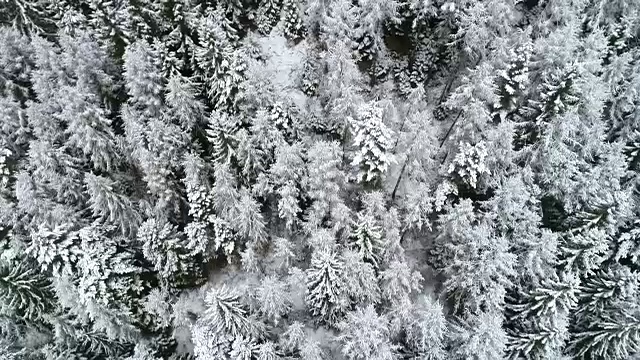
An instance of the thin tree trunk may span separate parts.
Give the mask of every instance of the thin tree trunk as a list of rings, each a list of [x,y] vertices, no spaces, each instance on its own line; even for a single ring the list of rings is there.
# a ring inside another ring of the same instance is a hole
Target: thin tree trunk
[[[456,72],[452,73],[443,90],[440,96],[438,101],[438,105],[442,103],[448,94],[449,90],[451,87],[456,77]]]
[[[395,184],[391,197],[391,199],[392,203],[395,199],[396,194],[399,187],[400,182],[403,176],[403,174],[406,168],[409,158],[408,154],[401,169],[401,171]]]
[[[404,229],[402,232],[399,242],[401,245],[404,241],[405,237],[407,233],[407,229]]]
[[[455,80],[457,76],[461,72],[463,63],[464,62],[462,58],[460,58],[457,66],[457,70],[451,73],[451,75],[446,84],[439,98],[438,105],[442,104],[448,95],[453,83]]]
[[[348,131],[348,124],[345,120],[345,128],[343,133],[342,144],[342,166],[344,166],[346,158],[346,145],[347,139],[346,139]]]
[[[460,111],[453,122],[442,140],[440,144],[439,149],[441,149],[446,141],[450,135],[453,129],[456,124],[462,113],[462,110],[460,110]],[[443,164],[446,160],[448,156],[448,151],[447,153],[443,158],[441,161],[441,164]]]
[[[460,110],[458,114],[452,123],[444,137],[441,141],[440,146],[439,144],[439,149],[443,147],[444,144],[450,135],[453,129],[456,124],[462,113],[462,110]]]
[[[406,121],[407,121],[405,116],[404,119],[402,123],[398,132],[398,137],[397,137],[393,147],[394,152],[399,142],[400,136],[404,128]]]

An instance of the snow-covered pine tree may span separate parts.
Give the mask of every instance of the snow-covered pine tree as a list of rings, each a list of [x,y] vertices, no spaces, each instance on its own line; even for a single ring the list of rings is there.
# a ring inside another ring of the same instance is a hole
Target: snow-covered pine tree
[[[380,279],[383,298],[390,304],[398,306],[411,297],[415,293],[419,293],[422,289],[423,276],[417,271],[413,271],[405,261],[395,260],[388,264],[387,268],[380,272]]]
[[[477,314],[487,309],[503,309],[506,290],[511,284],[512,279],[515,274],[514,270],[516,257],[510,252],[505,237],[494,235],[492,225],[487,219],[478,219],[478,215],[474,214],[473,205],[470,199],[464,199],[439,219],[441,233],[437,240],[436,252],[439,256],[437,260],[437,265],[447,278],[444,283],[447,294],[454,300],[454,306],[457,312]]]
[[[235,360],[249,360],[254,359],[257,351],[257,345],[254,339],[250,338],[237,337],[231,345],[231,351],[229,354],[230,359]]]
[[[444,286],[453,296],[459,306],[461,305],[472,312],[476,312],[481,309],[500,309],[504,304],[505,289],[511,284],[511,279],[515,274],[513,268],[515,264],[515,256],[509,252],[506,241],[503,237],[492,235],[490,229],[486,223],[481,223],[469,230],[469,236],[459,244],[452,244],[448,251],[452,251],[454,257],[452,263],[445,266],[443,270],[447,277]],[[464,301],[465,305],[459,302]]]

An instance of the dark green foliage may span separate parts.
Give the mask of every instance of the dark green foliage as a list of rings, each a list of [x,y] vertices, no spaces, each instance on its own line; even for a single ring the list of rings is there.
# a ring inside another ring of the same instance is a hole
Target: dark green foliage
[[[556,198],[552,196],[547,196],[542,198],[540,203],[542,212],[542,221],[543,225],[553,231],[560,231],[564,230],[565,222],[568,216],[567,216],[564,210],[562,202]]]
[[[3,261],[0,266],[0,308],[2,315],[17,318],[24,321],[33,322],[42,321],[44,315],[52,310],[55,305],[55,299],[50,281],[43,275],[30,266],[33,265],[23,261],[15,261],[8,263]]]
[[[24,33],[33,34],[53,35],[56,30],[53,20],[52,14],[49,10],[49,5],[47,0],[4,0],[0,7],[0,24],[7,26],[12,26]]]

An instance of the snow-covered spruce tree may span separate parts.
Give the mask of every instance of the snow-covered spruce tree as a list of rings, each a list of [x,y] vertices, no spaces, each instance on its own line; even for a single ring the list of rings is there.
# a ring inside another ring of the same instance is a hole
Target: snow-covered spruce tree
[[[12,28],[2,27],[0,30],[0,41],[5,51],[0,58],[0,62],[2,65],[2,80],[0,83],[0,89],[2,92],[2,99],[7,102],[4,107],[3,114],[4,121],[2,128],[4,141],[8,141],[20,135],[25,130],[19,130],[21,126],[25,126],[25,124],[21,124],[16,113],[16,106],[22,105],[29,99],[30,76],[34,66],[34,49],[28,38]],[[13,129],[17,133],[10,133],[8,129]]]
[[[109,179],[97,175],[89,174],[85,174],[85,181],[86,190],[89,196],[88,200],[94,217],[102,221],[106,221],[119,227],[123,233],[133,233],[136,229],[141,219],[139,214],[130,199],[123,195],[118,193],[114,182]]]
[[[15,327],[19,332],[18,328],[28,326],[31,324],[38,325],[38,322],[42,322],[53,309],[55,302],[52,286],[48,279],[37,271],[28,261],[16,259],[10,262],[3,261],[0,265],[0,296],[3,305],[0,308],[0,313],[6,318],[8,327]]]
[[[247,308],[241,301],[240,295],[237,290],[231,289],[225,285],[219,288],[211,289],[207,294],[205,300],[208,307],[203,318],[220,336],[227,335],[234,337],[241,335],[248,336],[252,334],[255,330],[249,318],[249,314]]]
[[[347,359],[366,359],[389,360],[394,358],[397,346],[393,344],[389,341],[389,331],[388,320],[382,317],[377,314],[372,304],[368,306],[361,308],[347,314],[346,319],[338,325],[342,332],[338,339],[342,344],[341,352]]]
[[[352,303],[378,303],[380,300],[380,289],[377,280],[375,269],[371,263],[366,262],[358,251],[347,249],[342,254],[341,258],[344,264],[344,270],[343,275],[344,281],[350,285],[345,289]]]
[[[504,358],[507,339],[507,337],[502,326],[502,316],[494,312],[483,312],[477,315],[472,315],[468,320],[453,326],[451,338],[450,354],[450,358],[455,359],[463,359],[474,358],[480,360],[498,359]]]
[[[372,264],[376,270],[379,266],[381,255],[384,249],[384,241],[382,238],[381,230],[377,225],[374,218],[365,215],[361,217],[355,225],[351,234],[352,246],[360,255],[364,260]]]
[[[127,2],[126,7],[126,28],[130,39],[138,39],[150,42],[164,33],[169,25],[168,19],[163,13],[167,10],[164,3],[158,3],[146,0],[136,0]]]
[[[515,281],[516,291],[521,291],[520,285],[536,284],[543,280],[555,275],[557,262],[559,236],[548,229],[542,227],[542,214],[540,201],[535,197],[540,193],[540,189],[533,184],[528,184],[525,176],[516,175],[505,180],[501,189],[497,190],[495,196],[484,204],[495,219],[496,232],[506,237],[509,241],[511,250],[517,257],[517,264],[516,268],[517,276],[522,281]]]
[[[530,59],[532,48],[532,43],[526,43],[521,46],[511,51],[508,67],[500,74],[499,87],[499,91],[500,99],[499,103],[494,105],[494,111],[502,120],[511,113],[517,110],[522,104],[524,95],[530,82],[529,75]]]
[[[454,307],[458,312],[475,314],[490,309],[502,309],[507,287],[511,285],[511,280],[514,275],[515,256],[509,252],[506,241],[503,237],[494,235],[492,227],[489,221],[477,218],[470,200],[464,199],[439,219],[441,232],[435,250],[438,255],[437,265],[447,278],[444,283],[447,294],[454,300]]]
[[[305,30],[303,22],[302,2],[298,0],[283,0],[282,11],[282,23],[284,35],[289,39],[294,41],[302,39],[305,34]]]
[[[349,43],[345,43],[341,35],[335,35],[339,37],[335,43],[326,39],[328,50],[323,62],[326,70],[326,76],[321,77],[318,89],[318,96],[322,101],[323,109],[327,112],[327,116],[321,119],[322,128],[329,132],[343,133],[351,118],[356,118],[359,107],[364,103],[363,95],[360,90],[365,81],[364,75],[359,70],[354,60]],[[344,24],[350,30],[354,25]]]
[[[396,0],[389,1],[370,0],[366,1],[358,2],[354,9],[357,17],[357,25],[354,31],[354,36],[352,40],[356,42],[357,50],[361,59],[370,61],[379,56],[383,55],[386,50],[383,37],[384,25],[386,21],[394,21],[398,5]]]
[[[449,334],[443,308],[439,302],[424,295],[415,305],[411,313],[411,319],[404,325],[405,329],[407,346],[415,355],[428,360],[437,360],[446,358],[445,344]]]
[[[308,213],[306,220],[309,225],[319,227],[325,219],[329,220],[336,230],[346,225],[350,219],[345,219],[343,216],[347,209],[341,196],[341,192],[346,182],[346,176],[344,172],[340,167],[343,153],[338,142],[332,142],[318,141],[308,150],[307,155],[308,160],[307,169],[307,176],[304,180],[307,194],[313,201]]]
[[[30,34],[54,33],[56,29],[52,11],[48,2],[40,0],[11,0],[5,2],[0,13],[0,23],[5,27],[13,27],[23,33]]]
[[[360,108],[356,119],[351,119],[350,122],[354,129],[354,136],[353,140],[356,151],[352,164],[358,167],[358,173],[357,178],[358,182],[375,186],[380,184],[384,175],[387,171],[393,159],[392,155],[389,152],[391,148],[391,138],[392,134],[390,130],[384,123],[382,118],[384,110],[381,106],[375,103],[369,103],[364,105]]]
[[[194,344],[194,352],[197,359],[223,359],[230,355],[240,359],[250,359],[255,347],[255,339],[262,338],[264,331],[264,324],[253,315],[249,313],[248,307],[244,302],[239,292],[226,286],[225,285],[210,289],[206,294],[205,301],[207,307],[203,315],[191,328]]]
[[[331,326],[335,326],[344,315],[348,302],[346,296],[346,285],[343,278],[343,264],[341,260],[335,256],[335,250],[327,249],[320,249],[313,252],[309,269],[306,270],[307,286],[306,302],[309,309],[310,313],[319,318],[323,322]]]
[[[285,142],[284,136],[277,128],[275,123],[270,115],[266,110],[258,110],[254,120],[248,129],[243,129],[238,132],[238,158],[242,176],[248,184],[257,182],[258,178],[265,173],[274,160],[275,150],[278,145]]]
[[[213,111],[210,116],[207,130],[206,131],[208,140],[213,150],[212,158],[217,162],[234,165],[237,163],[236,154],[238,143],[237,145],[238,140],[235,134],[238,130],[239,124],[233,117],[225,113],[225,112]]]
[[[271,275],[266,277],[265,277],[260,286],[256,290],[255,296],[261,313],[268,319],[277,324],[283,315],[287,314],[291,308],[291,301],[287,287],[287,284],[283,281],[279,280],[276,276]]]
[[[155,208],[159,211],[178,211],[180,192],[179,183],[176,178],[182,162],[183,157],[189,146],[187,134],[174,122],[173,115],[178,104],[173,101],[174,110],[169,107],[165,100],[172,101],[171,96],[165,97],[165,86],[166,82],[160,71],[157,52],[149,46],[143,43],[134,43],[128,47],[125,53],[125,76],[127,88],[130,97],[123,112],[126,138],[128,143],[132,148],[137,164],[141,169],[149,191],[158,198]]]
[[[640,324],[637,313],[637,304],[622,301],[600,314],[599,318],[583,331],[574,334],[574,339],[570,347],[575,353],[577,357],[586,358],[598,358],[625,359],[637,352],[640,345]]]
[[[518,303],[513,303],[511,298],[507,308],[507,314],[510,314],[510,318],[515,319],[514,326],[509,335],[508,351],[511,357],[526,356],[536,359],[541,359],[561,355],[569,336],[568,329],[570,312],[576,307],[577,279],[571,275],[566,275],[559,279],[542,280],[541,284],[528,291],[523,295],[519,297]]]
[[[200,79],[204,84],[209,99],[216,108],[225,109],[236,109],[241,94],[244,66],[244,55],[233,44],[233,28],[226,26],[226,18],[222,10],[213,10],[207,12],[199,21],[197,33],[201,42],[196,50],[197,71]]]
[[[597,272],[594,278],[585,280],[578,294],[578,303],[574,314],[575,328],[569,347],[580,357],[607,357],[617,359],[625,358],[638,347],[637,328],[634,324],[637,315],[635,305],[632,305],[637,297],[637,290],[638,278],[625,267],[617,266],[612,269]],[[617,326],[611,323],[617,321]]]
[[[191,220],[186,224],[184,231],[187,239],[185,246],[189,252],[188,257],[195,257],[200,259],[192,263],[198,266],[198,261],[205,261],[222,254],[228,258],[237,252],[238,248],[236,232],[225,219],[226,213],[222,212],[216,215],[214,211],[215,192],[209,183],[209,168],[204,160],[194,151],[185,156],[184,166],[185,176],[184,180],[189,206],[188,214]],[[235,211],[235,198],[225,199],[231,202],[232,209],[225,211]],[[224,179],[218,179],[217,186],[225,188]],[[223,210],[218,203],[218,211]],[[233,196],[239,196],[234,192]]]
[[[151,218],[141,224],[137,232],[137,239],[141,244],[144,257],[153,264],[155,272],[158,272],[158,277],[170,286],[180,287],[189,286],[191,282],[196,284],[202,282],[202,268],[198,261],[202,261],[201,254],[195,251],[190,251],[182,233],[178,232],[175,226],[163,220]]]
[[[82,168],[94,168],[98,170],[110,170],[119,163],[119,153],[114,133],[104,105],[109,103],[114,82],[109,72],[109,61],[93,39],[87,34],[80,33],[75,37],[61,36],[59,46],[40,38],[34,39],[35,61],[37,68],[32,77],[33,88],[38,96],[37,101],[30,102],[25,115],[34,129],[29,156],[43,165],[30,170],[36,185],[41,188],[48,188],[59,200],[68,204],[85,199],[77,192],[82,186]],[[56,120],[50,121],[53,116]]]
[[[162,39],[162,43],[158,44],[161,50],[162,64],[162,68],[163,72],[167,78],[178,75],[188,75],[192,74],[195,63],[195,54],[196,44],[193,35],[197,27],[196,15],[203,7],[195,5],[189,1],[182,0],[178,0],[170,3],[163,4],[163,10],[161,35],[155,37]]]
[[[77,312],[79,317],[83,315],[95,319],[95,327],[105,332],[109,338],[131,341],[136,337],[139,330],[133,324],[141,320],[139,311],[141,307],[142,295],[148,285],[141,279],[145,274],[145,270],[137,266],[132,254],[118,251],[123,239],[114,235],[113,227],[102,227],[96,222],[79,230],[77,234],[80,242],[80,248],[78,261],[76,265],[79,271],[76,275],[78,283],[76,288],[78,298],[74,299],[70,294],[64,295],[69,302],[76,302],[71,307],[71,312]],[[57,289],[57,295],[62,298],[61,289]],[[132,289],[135,283],[138,286]]]
[[[302,197],[302,182],[305,177],[305,165],[303,159],[303,149],[302,144],[298,143],[291,145],[284,143],[276,148],[275,153],[275,162],[270,169],[268,173],[264,173],[258,177],[258,182],[254,188],[260,195],[269,199],[273,197],[274,209],[277,211],[279,218],[285,222],[285,226],[290,230],[295,228],[298,222],[298,216],[302,211],[299,204]]]
[[[261,33],[266,34],[270,33],[273,28],[278,22],[280,20],[282,9],[282,0],[268,0],[260,3],[260,5],[258,8],[256,21],[258,28]]]
[[[518,141],[524,145],[536,142],[543,131],[550,117],[563,113],[567,107],[577,102],[573,87],[573,80],[575,77],[575,70],[570,70],[565,73],[558,74],[554,73],[549,74],[545,80],[540,86],[539,94],[540,92],[540,100],[530,100],[529,104],[525,105],[522,111],[526,120],[519,123]]]
[[[168,115],[173,121],[178,123],[182,130],[188,133],[203,126],[205,115],[204,103],[198,97],[199,88],[192,80],[178,74],[173,74],[168,80],[165,99],[167,105],[169,106]]]
[[[455,156],[450,165],[448,171],[455,181],[460,182],[462,186],[474,189],[478,187],[481,176],[489,172],[486,166],[485,161],[487,155],[487,151],[483,143],[480,143],[473,146],[467,143],[462,143],[460,146],[459,151]]]

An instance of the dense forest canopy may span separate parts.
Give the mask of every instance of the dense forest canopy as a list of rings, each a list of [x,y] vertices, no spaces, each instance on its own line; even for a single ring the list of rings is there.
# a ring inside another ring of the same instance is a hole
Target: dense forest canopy
[[[392,360],[633,359],[640,346],[640,0],[0,0],[0,359],[257,360],[294,359]]]

